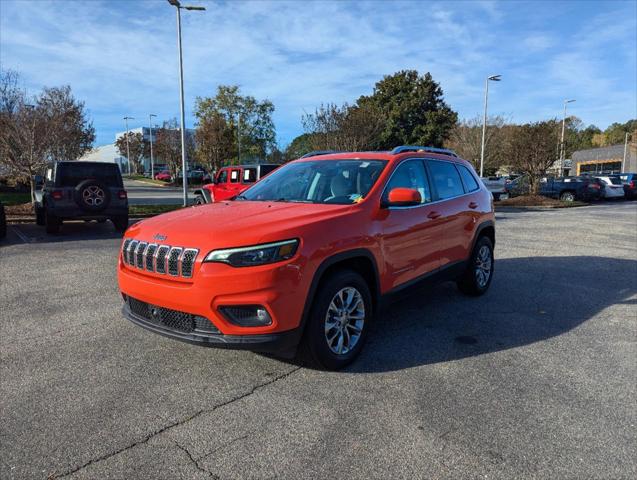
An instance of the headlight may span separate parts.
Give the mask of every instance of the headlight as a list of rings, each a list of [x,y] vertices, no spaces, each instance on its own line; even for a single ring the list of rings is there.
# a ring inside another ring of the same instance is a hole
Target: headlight
[[[235,267],[254,266],[277,262],[291,258],[296,252],[299,241],[296,239],[245,247],[216,250],[212,251],[205,257],[204,262],[215,262],[226,263]]]

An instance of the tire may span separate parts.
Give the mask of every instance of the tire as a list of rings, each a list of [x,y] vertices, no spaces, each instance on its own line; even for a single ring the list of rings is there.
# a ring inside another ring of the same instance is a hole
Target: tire
[[[126,231],[128,227],[129,223],[129,219],[128,215],[124,215],[120,216],[111,218],[111,220],[113,224],[116,231],[122,233]]]
[[[35,207],[36,225],[40,226],[44,226],[45,224],[45,218],[44,209],[43,207],[39,207],[36,205]]]
[[[205,199],[202,195],[198,194],[195,197],[194,201],[195,205],[202,205],[207,203]]]
[[[330,370],[339,370],[351,363],[359,354],[365,342],[373,314],[373,305],[370,290],[364,279],[356,272],[349,270],[340,270],[322,281],[313,302],[301,345],[300,352],[301,359],[313,367]],[[349,310],[351,317],[345,314],[345,310]],[[339,313],[344,314],[341,318],[336,318]],[[339,348],[342,352],[338,353]]]
[[[46,233],[51,234],[57,234],[59,231],[62,222],[58,217],[46,210],[44,214],[45,225],[45,229]]]
[[[102,183],[96,180],[84,180],[77,185],[74,190],[74,199],[77,205],[83,210],[90,213],[100,212],[106,208],[110,204],[111,196],[109,188]]]
[[[468,295],[477,296],[484,294],[488,289],[493,277],[494,266],[493,245],[490,239],[485,236],[481,236],[477,241],[472,252],[467,268],[463,274],[457,281],[457,285],[460,291]]]
[[[564,191],[566,192],[562,192],[560,196],[560,200],[566,202],[571,202],[575,201],[575,193],[571,191]]]

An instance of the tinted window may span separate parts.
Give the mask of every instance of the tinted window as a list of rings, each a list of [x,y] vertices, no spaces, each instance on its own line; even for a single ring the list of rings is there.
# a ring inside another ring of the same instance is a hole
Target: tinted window
[[[440,199],[445,199],[464,194],[464,191],[459,174],[453,163],[442,161],[428,160],[428,164],[432,175],[432,183],[434,184]]]
[[[256,175],[257,171],[256,167],[252,168],[245,168],[243,171],[243,183],[254,183],[256,180]]]
[[[263,177],[277,168],[278,168],[278,165],[261,165],[260,168],[260,177]]]
[[[108,163],[100,164],[77,162],[72,164],[58,164],[56,171],[57,177],[58,185],[64,187],[74,187],[84,180],[91,179],[97,180],[109,186],[121,187],[122,183],[118,165]]]
[[[423,163],[419,160],[411,160],[400,164],[391,177],[384,192],[383,200],[387,200],[390,191],[395,188],[408,188],[418,190],[421,196],[421,203],[431,202],[431,194]]]
[[[458,169],[460,173],[465,186],[468,192],[476,191],[480,188],[477,182],[474,177],[469,170],[469,169],[462,165],[458,165]]]
[[[240,170],[233,169],[231,172],[230,177],[230,182],[233,183],[237,183],[241,180],[239,180],[240,176]]]
[[[217,183],[226,183],[227,181],[228,171],[226,170],[222,170],[219,174],[218,178]]]

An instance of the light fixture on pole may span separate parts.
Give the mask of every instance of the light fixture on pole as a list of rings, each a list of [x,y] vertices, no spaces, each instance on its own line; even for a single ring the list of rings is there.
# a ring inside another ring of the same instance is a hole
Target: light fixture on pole
[[[494,81],[498,82],[501,81],[501,75],[492,75],[487,77],[485,81],[485,89],[484,108],[483,125],[481,145],[480,171],[480,177],[484,177],[484,160],[485,146],[486,126],[487,120],[488,98],[488,93],[489,81]]]
[[[128,120],[130,119],[134,119],[134,117],[125,116],[124,118],[126,126],[126,140],[127,156],[128,174],[130,177],[131,173],[130,160],[129,139],[129,135]]]
[[[153,147],[153,139],[152,122],[152,118],[158,116],[154,114],[149,114],[149,133],[150,149],[151,171],[151,179],[154,179],[154,168]]]
[[[564,100],[563,119],[561,135],[560,148],[560,164],[559,162],[560,175],[564,174],[565,150],[565,127],[567,104],[572,103],[576,101],[574,98],[569,100]]]
[[[187,166],[185,144],[185,124],[184,101],[183,74],[183,60],[182,51],[180,9],[191,10],[205,10],[205,7],[195,6],[182,6],[178,0],[167,0],[169,4],[170,4],[176,8],[177,20],[177,40],[179,56],[179,68],[180,90],[180,109],[181,131],[182,176],[183,194],[183,204],[185,208],[188,204],[187,177]]]

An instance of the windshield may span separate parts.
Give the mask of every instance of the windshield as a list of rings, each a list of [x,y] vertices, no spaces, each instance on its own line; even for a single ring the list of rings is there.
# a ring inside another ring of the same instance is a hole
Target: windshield
[[[279,168],[237,197],[238,200],[297,202],[312,203],[345,204],[353,204],[363,199],[368,193],[378,178],[387,162],[378,160],[317,160],[286,164]]]

